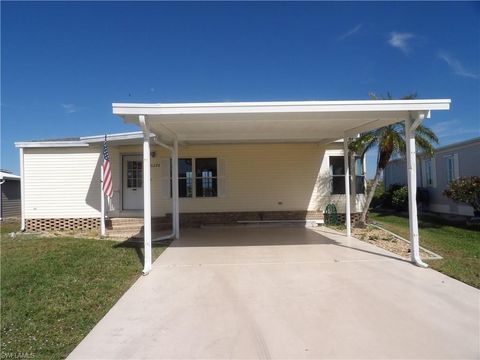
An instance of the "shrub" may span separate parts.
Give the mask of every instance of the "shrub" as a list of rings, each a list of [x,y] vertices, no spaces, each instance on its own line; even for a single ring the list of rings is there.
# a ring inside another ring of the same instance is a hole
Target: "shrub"
[[[383,193],[380,199],[381,199],[381,204],[383,208],[393,208],[394,206],[392,201],[393,195],[393,194],[396,190],[400,189],[404,186],[402,185],[396,184],[392,184],[388,189],[388,190]]]
[[[406,210],[408,207],[408,188],[404,186],[392,192],[392,203],[393,207],[397,210]]]
[[[383,180],[380,180],[373,196],[370,206],[371,208],[375,208],[383,205],[383,200],[385,196],[385,193],[384,184]],[[367,183],[367,194],[370,190],[372,181],[370,179]]]
[[[475,216],[480,215],[480,177],[476,176],[470,177],[463,177],[452,181],[449,185],[444,191],[443,194],[447,197],[457,202],[464,203],[469,205],[473,207]]]

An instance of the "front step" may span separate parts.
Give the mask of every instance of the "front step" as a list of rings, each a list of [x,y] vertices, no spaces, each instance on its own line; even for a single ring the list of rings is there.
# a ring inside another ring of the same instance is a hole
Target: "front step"
[[[143,236],[143,230],[144,222],[143,218],[112,218],[106,221],[107,236],[112,237],[122,238],[126,238],[138,236]],[[171,224],[167,217],[157,217],[152,219],[152,231],[171,230]]]

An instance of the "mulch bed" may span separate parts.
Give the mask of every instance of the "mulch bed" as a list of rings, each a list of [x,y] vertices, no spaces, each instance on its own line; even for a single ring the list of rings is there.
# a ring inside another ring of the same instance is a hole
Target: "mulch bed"
[[[364,241],[379,247],[385,250],[389,251],[406,259],[410,259],[410,243],[395,236],[385,230],[369,225],[366,228],[352,227],[352,236],[362,241]],[[420,257],[423,259],[431,259],[442,258],[437,255],[426,251],[420,248]],[[345,226],[337,226],[331,225],[327,227],[343,233],[345,233]]]
[[[352,236],[360,240],[370,243],[400,256],[404,258],[410,258],[410,244],[407,242],[397,238],[385,230],[379,229],[369,225],[365,228],[352,228]],[[420,258],[428,258],[432,256],[431,254],[424,251],[425,250],[420,249]]]

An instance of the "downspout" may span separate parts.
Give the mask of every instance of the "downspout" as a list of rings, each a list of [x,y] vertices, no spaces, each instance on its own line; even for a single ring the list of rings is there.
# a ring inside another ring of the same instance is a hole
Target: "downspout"
[[[151,215],[151,193],[150,158],[151,154],[150,149],[150,132],[146,124],[145,115],[139,115],[139,124],[141,125],[143,132],[143,174],[144,196],[144,265],[143,274],[146,275],[152,270],[152,246],[151,242],[152,238]]]
[[[344,136],[344,169],[345,175],[344,173],[345,187],[345,222],[347,233],[347,237],[351,237],[351,208],[350,201],[351,197],[350,190],[350,172],[349,161],[348,137],[346,133]]]
[[[418,114],[416,119],[414,121],[410,116],[405,122],[405,136],[407,156],[408,189],[409,211],[409,225],[411,253],[411,261],[416,265],[425,268],[429,266],[421,260],[419,249],[419,238],[418,221],[416,195],[417,186],[416,171],[416,153],[415,130],[425,117],[425,114]]]
[[[26,230],[25,211],[25,187],[24,160],[24,151],[23,147],[19,147],[20,163],[20,174],[21,180],[20,178],[21,184],[20,182],[21,198],[21,232],[23,232]]]

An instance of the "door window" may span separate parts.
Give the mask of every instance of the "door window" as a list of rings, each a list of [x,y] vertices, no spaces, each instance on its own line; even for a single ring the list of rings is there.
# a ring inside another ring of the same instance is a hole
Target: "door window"
[[[128,160],[127,163],[127,188],[141,188],[143,185],[143,163],[142,161],[138,161]]]

